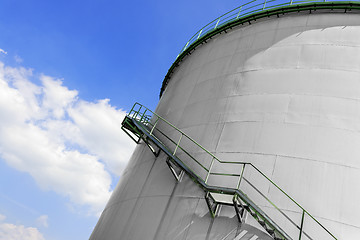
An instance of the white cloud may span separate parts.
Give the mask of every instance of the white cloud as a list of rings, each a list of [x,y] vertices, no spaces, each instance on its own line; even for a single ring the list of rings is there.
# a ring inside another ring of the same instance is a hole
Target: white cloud
[[[39,232],[37,228],[30,227],[26,227],[22,225],[16,225],[8,223],[0,223],[0,240],[45,240],[45,239],[41,233]]]
[[[22,240],[44,240],[44,238],[37,228],[31,227],[26,227],[22,225],[16,225],[9,223],[4,222],[5,218],[7,217],[1,214],[0,215],[0,240],[17,240],[21,239]]]
[[[6,55],[8,53],[2,49],[0,49],[0,53],[2,53]]]
[[[47,228],[49,226],[48,221],[48,216],[46,215],[42,215],[36,219],[37,224],[42,227],[46,227]]]
[[[134,147],[134,143],[122,132],[120,124],[126,113],[110,105],[109,100],[102,100],[95,102],[89,102],[79,99],[77,91],[69,89],[63,85],[62,81],[45,75],[40,76],[41,85],[36,85],[29,80],[33,77],[32,70],[21,68],[13,68],[5,66],[0,61],[0,155],[8,164],[16,169],[30,174],[42,189],[54,191],[61,195],[69,198],[72,203],[89,206],[92,213],[97,214],[102,210],[111,193],[111,174],[120,175]]]
[[[78,92],[74,90],[70,90],[64,86],[62,86],[62,80],[56,80],[48,76],[42,75],[40,78],[43,84],[43,90],[44,94],[42,100],[42,109],[50,111],[49,115],[59,119],[63,118],[66,110],[70,108],[72,103],[76,101],[76,97]]]
[[[85,148],[91,153],[98,156],[102,156],[102,159],[113,173],[120,175],[133,150],[134,143],[126,136],[121,128],[121,121],[125,118],[126,113],[122,111],[118,111],[109,104],[109,99],[101,100],[95,103],[92,103],[81,101],[73,108],[69,109],[68,113],[73,120],[78,129],[79,136],[78,143]]]
[[[20,56],[16,55],[15,54],[14,59],[17,63],[22,63],[23,61],[23,60]]]

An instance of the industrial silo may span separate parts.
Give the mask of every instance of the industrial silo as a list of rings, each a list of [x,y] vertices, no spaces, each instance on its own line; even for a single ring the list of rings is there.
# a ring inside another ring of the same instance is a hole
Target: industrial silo
[[[360,2],[315,2],[251,1],[218,18],[200,30],[187,42],[165,77],[161,90],[159,103],[154,113],[141,104],[135,104],[129,115],[123,122],[123,128],[138,144],[122,177],[89,239],[206,239],[239,240],[252,239],[312,239],[316,240],[337,239],[350,240],[360,238],[360,209],[357,205],[360,200],[360,188],[356,186],[360,181],[360,13]]]

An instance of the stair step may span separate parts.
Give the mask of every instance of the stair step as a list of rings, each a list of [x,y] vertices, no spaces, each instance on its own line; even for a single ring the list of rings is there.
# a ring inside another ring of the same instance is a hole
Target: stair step
[[[225,194],[210,192],[210,194],[212,197],[217,203],[229,205],[233,205],[233,195]]]

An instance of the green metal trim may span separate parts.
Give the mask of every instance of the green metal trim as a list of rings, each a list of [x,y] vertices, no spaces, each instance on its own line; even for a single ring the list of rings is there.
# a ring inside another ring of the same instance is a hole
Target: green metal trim
[[[287,219],[295,226],[300,230],[300,235],[299,233],[300,237],[302,233],[302,226],[299,227],[291,218],[287,215],[278,207],[267,197],[259,190],[249,181],[244,177],[243,179],[254,189],[265,199],[277,210]],[[304,236],[305,235],[307,236],[309,240],[313,240],[309,235],[304,232]],[[304,210],[303,211],[304,213]]]
[[[203,44],[216,35],[241,24],[249,23],[265,17],[285,15],[289,13],[309,11],[309,13],[315,12],[317,10],[330,10],[331,12],[335,10],[344,10],[344,13],[353,10],[360,10],[360,1],[333,1],[329,2],[323,1],[292,1],[280,4],[281,0],[264,1],[259,4],[243,9],[246,6],[259,0],[254,0],[245,4],[226,13],[205,26],[194,35],[187,43],[169,69],[162,83],[159,97],[161,97],[166,88],[171,76],[175,69],[187,55],[192,53],[197,47]],[[279,2],[279,4],[269,6],[264,8],[262,7],[266,1],[267,4],[274,2]],[[229,19],[219,25],[220,19]],[[260,7],[251,11],[247,11],[246,10],[259,6]],[[216,21],[216,28],[210,28],[211,24],[215,24]],[[244,14],[240,15],[241,11],[245,11]],[[211,30],[204,31],[207,27]],[[230,16],[226,18],[227,14]],[[195,41],[191,42],[193,38]],[[239,10],[234,13],[238,8]]]
[[[180,149],[194,161],[202,168],[206,171],[209,171],[209,169],[207,168],[196,159],[187,151],[180,146],[179,147]],[[174,141],[161,131],[158,129],[156,130],[159,132],[170,141],[174,144],[176,144],[176,142]],[[169,150],[168,148],[169,152],[171,152],[170,148]],[[149,134],[152,135],[152,132]]]
[[[221,173],[211,172],[210,175],[226,176],[240,177],[242,175],[240,174],[233,174]]]

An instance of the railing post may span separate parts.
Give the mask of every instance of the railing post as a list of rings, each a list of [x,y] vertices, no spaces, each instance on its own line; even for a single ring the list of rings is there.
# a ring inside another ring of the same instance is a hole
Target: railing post
[[[266,0],[264,0],[263,11],[265,8],[266,4]]]
[[[218,25],[221,18],[220,16],[214,28],[215,29],[216,29]]]
[[[137,112],[136,111],[133,117],[135,120],[136,118],[139,114],[142,107],[142,105],[140,105],[140,107]]]
[[[301,240],[302,234],[303,230],[302,232],[303,228],[304,218],[305,210],[303,210],[302,215],[301,223],[300,227],[299,240]]]
[[[207,181],[211,172],[212,167],[215,159],[215,157],[213,157],[208,171],[205,181],[206,184],[207,182]]]
[[[293,2],[293,0],[291,0],[290,3],[291,6]]]
[[[147,110],[146,108],[143,114],[142,112],[142,114],[140,120],[141,123],[143,119],[143,117],[144,117]]]
[[[182,52],[185,51],[190,41],[188,41],[184,48]]]
[[[240,176],[239,175],[239,180],[237,185],[237,189],[239,189],[243,175],[245,168],[245,164],[243,164],[242,170]]]
[[[201,29],[197,38],[198,39],[199,39],[203,30],[204,29]]]
[[[155,122],[153,127],[152,128],[150,132],[150,137],[152,135],[153,131],[157,124],[159,119],[159,117],[157,117],[157,120]]]
[[[138,104],[136,102],[132,107],[128,115],[130,116],[133,111],[134,107]]]
[[[183,133],[181,133],[181,135],[179,139],[175,149],[173,153],[174,156],[177,150],[183,135]]]
[[[240,6],[239,11],[237,15],[236,19],[238,19],[242,8],[242,6]]]

